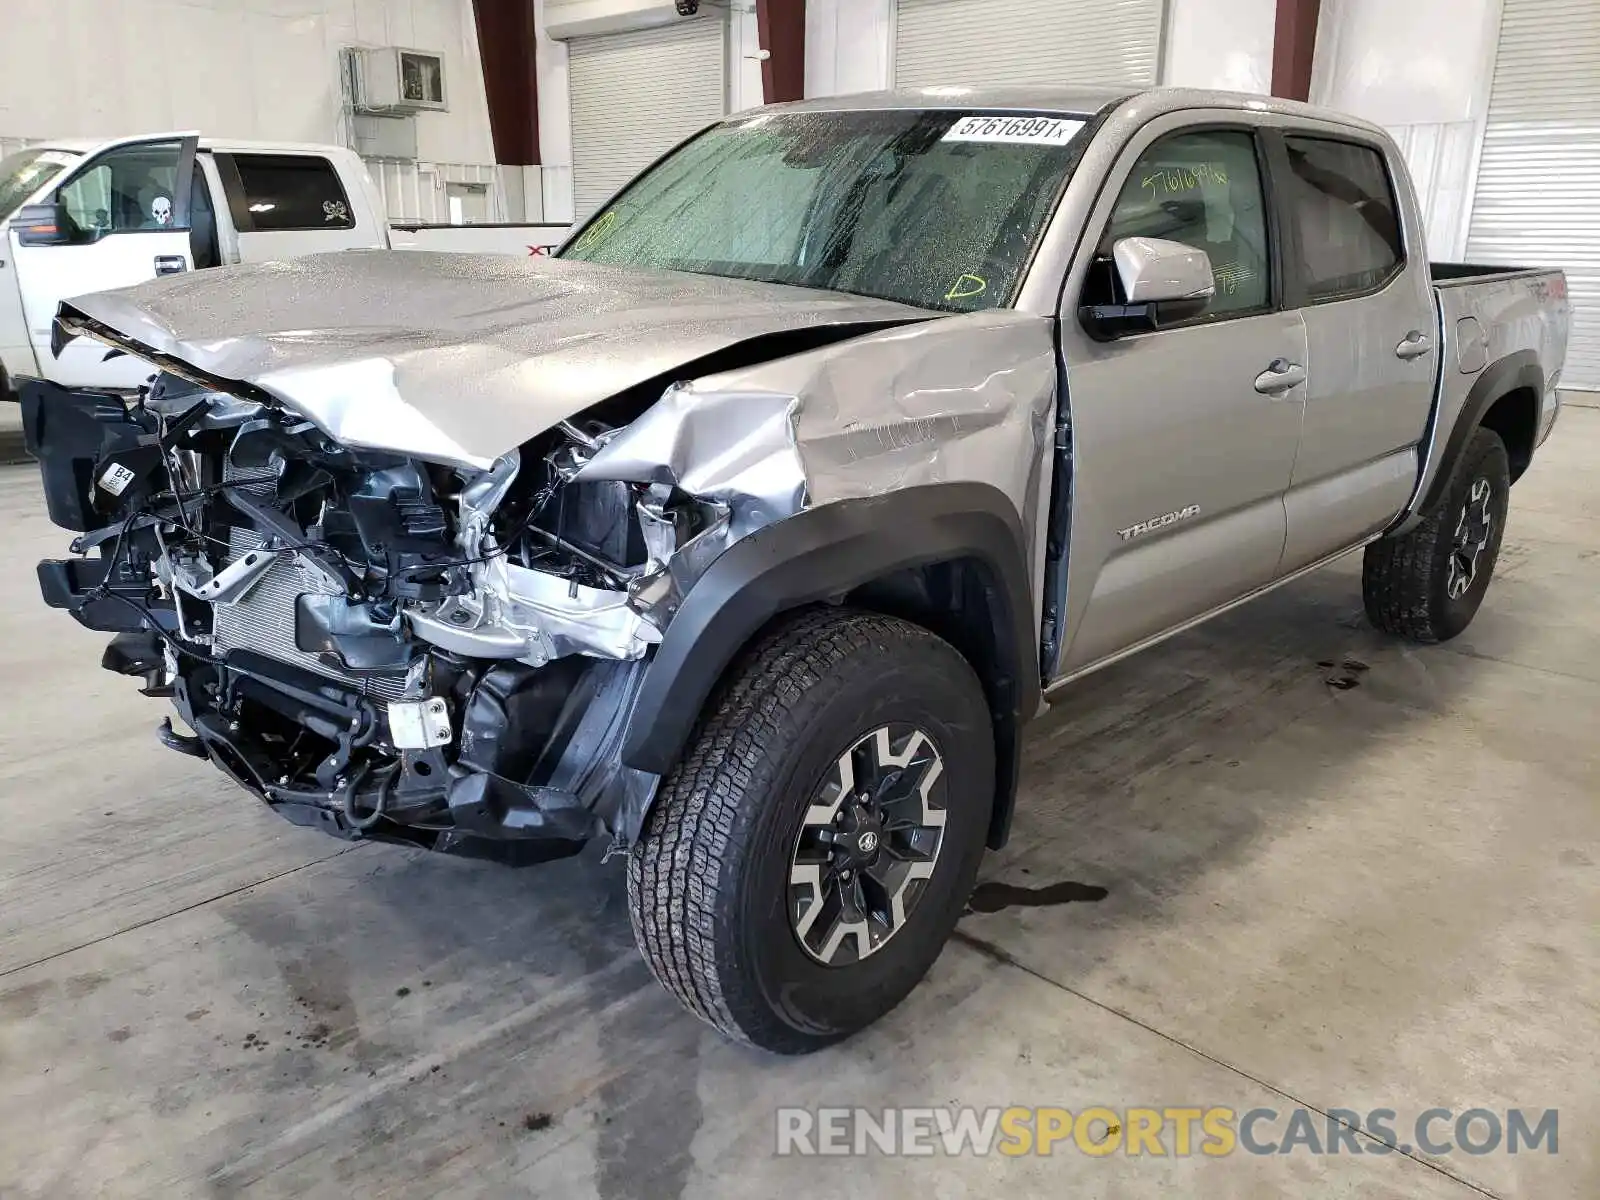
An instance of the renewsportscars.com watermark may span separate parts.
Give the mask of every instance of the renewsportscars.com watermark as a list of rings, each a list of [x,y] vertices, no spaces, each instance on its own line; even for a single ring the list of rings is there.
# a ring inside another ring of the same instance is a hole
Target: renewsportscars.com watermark
[[[1253,1108],[1242,1112],[1226,1107],[1092,1107],[1073,1112],[1062,1107],[778,1108],[776,1116],[777,1155],[1020,1156],[1056,1154],[1225,1157],[1242,1152],[1255,1155],[1423,1153],[1429,1155],[1558,1152],[1558,1109],[1429,1109],[1404,1122],[1392,1108],[1367,1111]]]

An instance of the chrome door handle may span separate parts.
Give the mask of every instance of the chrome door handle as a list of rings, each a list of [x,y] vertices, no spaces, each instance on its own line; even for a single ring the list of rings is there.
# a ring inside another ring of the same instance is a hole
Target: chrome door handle
[[[154,258],[155,275],[160,276],[182,273],[187,270],[187,261],[182,255],[159,255]]]
[[[1412,330],[1406,336],[1395,348],[1395,353],[1398,358],[1409,361],[1430,353],[1432,349],[1432,342],[1430,338],[1419,330]]]
[[[1302,365],[1289,362],[1287,359],[1279,358],[1272,361],[1265,370],[1254,379],[1254,387],[1257,392],[1267,395],[1280,395],[1305,382],[1307,378],[1306,370]]]

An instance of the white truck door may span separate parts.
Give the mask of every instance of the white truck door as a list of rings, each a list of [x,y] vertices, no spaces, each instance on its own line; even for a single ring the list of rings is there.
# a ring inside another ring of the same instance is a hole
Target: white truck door
[[[10,246],[0,242],[0,366],[13,376],[34,375],[36,366],[27,324],[23,313]]]
[[[367,190],[359,179],[348,178],[327,155],[297,150],[218,150],[212,155],[227,198],[229,216],[235,230],[240,260],[247,263],[288,259],[310,254],[361,248],[387,247],[386,230],[377,222]]]
[[[24,150],[0,162],[0,222],[8,219],[16,210],[79,162],[82,156],[76,152],[46,148]],[[22,304],[12,249],[4,229],[0,227],[0,363],[12,377],[36,375],[37,367]]]
[[[90,157],[47,198],[50,221],[13,219],[8,238],[29,335],[41,375],[65,386],[122,390],[139,386],[152,374],[148,366],[124,355],[109,356],[105,346],[81,337],[64,346],[58,359],[51,351],[51,328],[59,302],[84,294],[129,286],[165,275],[188,271],[194,266],[190,233],[190,205],[197,138],[193,135],[170,134],[119,143]]]

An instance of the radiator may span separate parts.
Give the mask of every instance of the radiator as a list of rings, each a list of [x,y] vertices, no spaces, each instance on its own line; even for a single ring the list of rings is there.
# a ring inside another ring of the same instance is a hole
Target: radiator
[[[213,606],[214,648],[220,655],[234,649],[248,649],[337,681],[379,702],[400,698],[405,684],[405,672],[351,674],[299,649],[294,635],[297,599],[304,593],[339,594],[319,572],[303,564],[293,552],[278,552],[275,561],[240,601]],[[262,537],[252,530],[234,526],[225,565],[262,545]],[[232,479],[244,474],[230,470],[225,473]],[[269,498],[272,484],[266,483],[263,488]]]

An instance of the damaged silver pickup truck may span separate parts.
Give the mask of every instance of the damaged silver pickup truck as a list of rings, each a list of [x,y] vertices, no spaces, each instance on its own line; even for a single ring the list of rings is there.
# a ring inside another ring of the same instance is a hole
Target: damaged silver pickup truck
[[[635,934],[662,985],[724,1033],[782,1053],[810,1050],[857,1031],[899,1003],[931,965],[961,912],[985,848],[1005,841],[1017,785],[1020,733],[1053,688],[1363,546],[1366,609],[1378,627],[1425,642],[1453,637],[1471,621],[1491,578],[1513,483],[1553,425],[1568,315],[1561,273],[1429,264],[1403,159],[1382,130],[1300,105],[1198,91],[946,91],[812,101],[728,118],[663,157],[591,219],[551,262],[362,251],[208,272],[69,301],[57,315],[56,345],[84,336],[151,364],[152,382],[131,398],[29,384],[23,414],[53,520],[78,534],[72,558],[39,564],[45,601],[114,636],[103,662],[176,706],[159,735],[174,750],[210,761],[285,817],[335,833],[525,863],[572,853],[593,838],[625,851]]]

